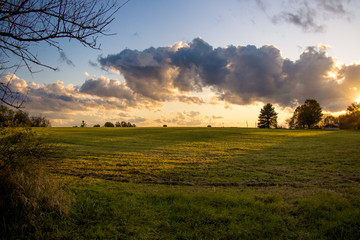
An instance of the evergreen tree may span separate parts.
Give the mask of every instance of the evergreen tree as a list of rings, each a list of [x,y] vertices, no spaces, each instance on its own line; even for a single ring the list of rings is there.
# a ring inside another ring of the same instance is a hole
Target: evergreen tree
[[[276,114],[275,109],[272,105],[272,104],[269,103],[265,105],[264,106],[261,110],[258,119],[259,123],[258,124],[258,128],[266,128],[277,127],[277,112]]]

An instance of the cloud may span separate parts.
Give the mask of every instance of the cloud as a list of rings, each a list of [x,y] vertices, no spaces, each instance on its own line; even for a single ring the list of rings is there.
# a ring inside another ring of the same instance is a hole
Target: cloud
[[[205,102],[195,94],[204,91],[205,87],[210,89],[216,96],[217,101],[222,101],[233,104],[246,105],[258,102],[271,102],[286,107],[303,102],[307,98],[316,98],[328,110],[343,110],[347,104],[351,103],[357,93],[348,89],[357,87],[359,79],[358,65],[350,66],[341,65],[334,59],[326,54],[326,47],[309,47],[301,54],[298,60],[292,60],[283,58],[279,49],[274,46],[268,45],[258,48],[252,45],[244,46],[230,46],[223,48],[214,48],[199,37],[188,44],[177,43],[168,47],[151,48],[141,51],[127,49],[117,54],[100,58],[99,63],[105,68],[114,69],[124,76],[126,82],[122,83],[134,93],[156,102],[169,101],[179,101],[200,104]],[[106,94],[110,94],[111,90],[106,90]],[[120,97],[113,92],[113,96]]]
[[[118,54],[110,55],[105,58],[100,58],[99,61],[101,65],[119,70],[124,76],[126,80],[127,86],[131,88],[135,92],[140,94],[145,97],[158,101],[165,101],[170,94],[171,96],[171,79],[173,78],[172,74],[175,74],[175,70],[168,67],[167,61],[168,59],[168,55],[171,51],[171,48],[150,48],[143,51],[129,50],[125,50]]]
[[[132,123],[137,123],[135,124],[144,122],[148,119],[142,117],[134,117],[136,118],[132,118],[128,120]]]
[[[68,112],[73,112],[88,111],[100,109],[112,110],[127,110],[130,108],[150,108],[154,106],[159,106],[160,103],[155,102],[133,93],[131,89],[127,88],[125,84],[115,80],[108,79],[104,77],[88,79],[79,87],[71,85],[72,84],[65,86],[63,82],[59,81],[52,83],[43,85],[32,82],[28,82],[12,74],[8,74],[0,78],[1,82],[6,83],[10,81],[10,89],[28,97],[24,104],[25,110],[31,110],[31,112],[45,112],[54,116],[59,113],[64,114]]]
[[[340,18],[349,17],[350,15],[349,11],[346,10],[346,6],[349,1],[345,0],[315,0],[311,1],[305,0],[296,1],[288,0],[282,1],[281,4],[285,10],[280,10],[280,12],[269,12],[269,5],[265,5],[265,1],[261,0],[256,0],[257,6],[271,18],[272,22],[277,23],[286,22],[292,24],[301,28],[307,32],[320,32],[324,31],[325,27],[324,22],[329,19],[334,18]]]
[[[63,51],[59,51],[60,55],[61,62],[62,61],[66,63],[66,64],[71,66],[74,67],[75,67],[75,65],[66,55]]]
[[[105,77],[101,77],[99,78],[87,79],[84,84],[82,84],[79,90],[80,92],[101,97],[114,97],[120,99],[125,99],[129,101],[133,101],[135,98],[135,94],[132,90],[127,87],[125,83],[121,83],[120,81],[116,80],[112,80]]]
[[[118,116],[123,117],[129,117],[131,116],[127,113],[124,113],[122,112],[118,114]]]
[[[103,98],[95,98],[83,93],[79,92],[77,88],[73,87],[72,85],[64,86],[64,82],[58,81],[54,83],[43,85],[36,84],[32,82],[28,83],[26,89],[27,87],[28,101],[23,105],[27,108],[38,111],[55,112],[80,111],[87,111],[91,109],[98,108],[105,108],[107,109],[116,107],[121,109],[125,109],[128,107],[124,101],[121,102]]]
[[[205,103],[203,99],[195,96],[186,96],[182,95],[184,96],[178,96],[177,100],[178,99],[181,102],[191,104],[201,104]]]
[[[172,113],[169,115],[173,117],[163,117],[160,119],[155,120],[155,122],[157,122],[161,124],[168,124],[169,126],[173,125],[174,126],[200,126],[205,124],[204,122],[204,118],[202,117],[200,112],[194,111],[185,111],[181,112]]]
[[[98,64],[96,62],[89,60],[88,63],[91,67],[98,67]]]

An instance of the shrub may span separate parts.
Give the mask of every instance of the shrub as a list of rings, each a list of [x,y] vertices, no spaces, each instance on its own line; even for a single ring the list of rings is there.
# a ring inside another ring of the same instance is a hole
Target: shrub
[[[33,116],[29,117],[29,114],[23,111],[18,110],[14,111],[10,109],[5,106],[0,105],[0,126],[5,127],[14,126],[14,125],[18,126],[29,127],[49,127],[51,126],[50,121],[43,116]]]
[[[46,218],[50,215],[60,216],[68,213],[68,209],[70,202],[70,198],[59,185],[59,183],[52,178],[41,168],[41,160],[47,155],[48,149],[43,140],[29,128],[15,127],[9,127],[0,129],[0,212],[2,213],[0,227],[0,238],[5,239],[22,238],[29,237],[33,234],[42,237],[49,227]]]

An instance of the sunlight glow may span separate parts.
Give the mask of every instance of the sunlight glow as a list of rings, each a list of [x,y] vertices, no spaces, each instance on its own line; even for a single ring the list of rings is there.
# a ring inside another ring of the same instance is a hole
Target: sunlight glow
[[[360,98],[359,96],[356,100],[355,98],[355,102],[359,104],[360,102]]]
[[[337,77],[337,72],[328,72],[328,77],[332,79],[336,79]]]

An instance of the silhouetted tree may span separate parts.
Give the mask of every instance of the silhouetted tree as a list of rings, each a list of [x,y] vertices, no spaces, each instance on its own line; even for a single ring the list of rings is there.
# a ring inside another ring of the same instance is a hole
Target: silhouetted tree
[[[61,0],[0,0],[0,70],[5,70],[13,68],[18,68],[23,62],[30,72],[33,72],[30,63],[55,70],[56,68],[40,61],[36,53],[32,52],[30,47],[40,42],[46,42],[52,47],[58,49],[61,55],[66,58],[60,46],[59,39],[75,39],[84,45],[94,49],[98,49],[97,38],[100,35],[108,35],[108,25],[113,21],[115,13],[130,0],[122,4],[115,0],[69,0],[65,1]],[[19,108],[26,98],[21,98],[21,93],[13,92],[9,83],[0,83],[0,101],[15,108]],[[20,61],[18,65],[10,66],[8,59],[12,59],[17,57]]]
[[[28,113],[21,111],[16,111],[14,117],[13,122],[16,124],[26,126],[31,126],[31,121],[29,117]]]
[[[15,111],[5,106],[0,106],[0,127],[16,126],[33,127],[49,127],[50,125],[50,121],[44,117],[40,116],[31,116],[30,118],[28,113],[20,110]]]
[[[328,115],[323,116],[322,122],[323,120],[323,125],[336,124],[338,123],[338,119],[334,116],[330,114],[326,114]]]
[[[264,105],[260,112],[258,119],[259,123],[258,124],[258,128],[266,128],[277,127],[277,112],[276,114],[275,109],[270,103],[266,103],[268,104]]]
[[[100,127],[100,124],[96,124],[92,127]]]
[[[305,126],[310,129],[311,128],[315,125],[321,121],[323,115],[322,113],[322,109],[317,101],[313,99],[307,99],[303,105],[297,107],[291,119],[289,124],[290,128],[305,128]]]
[[[31,126],[34,127],[50,127],[51,125],[50,121],[43,116],[32,116],[31,118],[30,116]]]
[[[348,106],[347,111],[350,115],[351,114],[360,112],[360,103],[353,102],[352,104]]]
[[[121,127],[127,127],[127,123],[124,121],[121,122]]]
[[[295,110],[292,117],[289,119],[287,121],[288,124],[290,129],[305,128],[305,125],[299,121],[299,118],[298,118],[301,107],[299,105]]]
[[[104,127],[114,127],[114,124],[110,122],[106,122],[104,125]]]
[[[319,124],[321,127],[325,127],[334,126],[338,125],[339,121],[338,117],[336,117],[330,114],[324,114],[322,118],[322,119]]]
[[[360,103],[355,103],[355,102],[348,106],[346,114],[340,115],[339,118],[339,122],[340,128],[347,129],[360,129]]]
[[[115,124],[115,127],[121,127],[121,124],[118,120]]]

